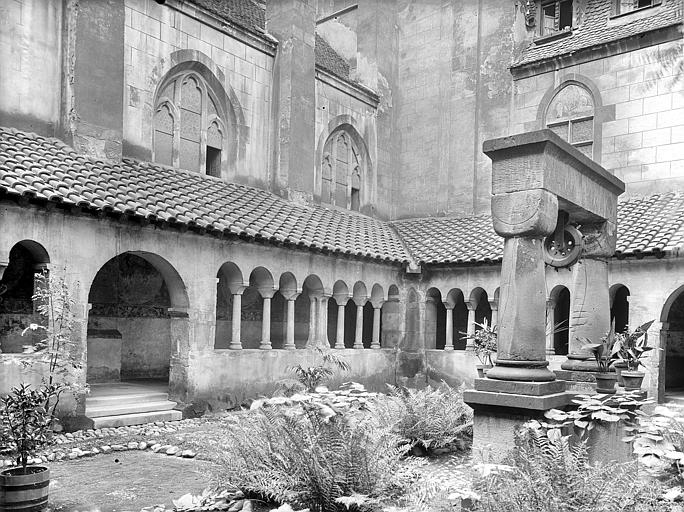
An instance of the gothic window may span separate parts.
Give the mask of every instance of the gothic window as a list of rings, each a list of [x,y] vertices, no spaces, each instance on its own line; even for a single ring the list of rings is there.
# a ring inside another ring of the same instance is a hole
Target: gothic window
[[[590,158],[593,158],[594,134],[594,101],[590,92],[585,88],[575,83],[571,83],[561,88],[552,99],[547,109],[545,121],[546,126]]]
[[[194,72],[186,72],[167,79],[156,100],[154,119],[154,158],[156,162],[218,177],[221,173],[222,152],[226,135],[225,124],[219,113],[216,97],[203,79]]]
[[[322,202],[357,211],[361,208],[363,196],[363,169],[359,149],[350,134],[345,129],[338,129],[330,135],[324,147],[321,165],[321,198]]]
[[[572,28],[573,22],[573,4],[572,0],[543,0],[540,5],[540,11],[539,36],[545,36],[549,35]]]
[[[641,9],[654,6],[660,4],[660,0],[616,0],[616,14],[622,14]]]

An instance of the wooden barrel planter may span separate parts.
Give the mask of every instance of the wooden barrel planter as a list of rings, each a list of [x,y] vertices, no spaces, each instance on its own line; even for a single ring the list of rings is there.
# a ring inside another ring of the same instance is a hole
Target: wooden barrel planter
[[[22,474],[22,468],[13,468],[0,472],[0,511],[40,512],[48,506],[48,498],[50,475],[49,468],[41,466],[28,466],[26,474]]]

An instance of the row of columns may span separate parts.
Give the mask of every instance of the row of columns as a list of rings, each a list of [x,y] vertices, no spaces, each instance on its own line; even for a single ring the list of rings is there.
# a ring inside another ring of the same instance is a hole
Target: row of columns
[[[327,333],[328,321],[328,302],[333,295],[318,294],[310,295],[309,328],[307,346],[315,346],[320,343],[326,346],[330,346]],[[363,349],[363,325],[364,307],[368,299],[364,298],[360,299],[342,296],[334,296],[338,306],[336,330],[336,339],[332,348],[339,349],[344,348],[345,326],[345,309],[347,302],[351,299],[356,305],[356,312],[355,335],[353,349]],[[242,296],[247,286],[232,286],[232,332],[229,349],[238,350],[242,349],[241,336],[241,320]],[[271,337],[271,302],[276,290],[259,288],[259,292],[263,300],[262,325],[261,339],[259,348],[265,350],[272,350]],[[283,348],[287,350],[295,350],[295,301],[301,293],[294,291],[280,291],[287,303],[286,310],[286,338]],[[380,330],[382,301],[373,301],[373,323],[372,336],[370,348],[375,349],[381,348],[380,339]]]
[[[476,314],[477,304],[471,301],[465,303],[468,311],[467,328],[467,333],[466,350],[474,350],[475,346],[472,337],[475,333],[476,329]],[[446,341],[444,350],[455,350],[453,340],[453,310],[456,305],[448,301],[443,301],[446,311],[446,332],[445,339]],[[498,323],[498,302],[489,300],[492,316],[490,325],[495,327]]]

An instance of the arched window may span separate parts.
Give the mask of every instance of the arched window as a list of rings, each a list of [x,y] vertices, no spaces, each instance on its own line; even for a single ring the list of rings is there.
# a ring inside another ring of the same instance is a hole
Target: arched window
[[[561,88],[552,99],[547,109],[545,119],[545,126],[553,131],[578,149],[590,158],[593,158],[594,140],[594,100],[590,92],[584,87],[575,83],[569,83]]]
[[[321,202],[357,211],[361,210],[364,195],[363,186],[364,180],[361,153],[353,137],[344,129],[338,129],[330,135],[324,146],[321,169]]]
[[[163,83],[155,103],[154,126],[154,160],[159,163],[219,177],[224,159],[223,151],[226,138],[226,124],[222,117],[217,97],[205,81],[195,72],[185,72],[166,79]]]

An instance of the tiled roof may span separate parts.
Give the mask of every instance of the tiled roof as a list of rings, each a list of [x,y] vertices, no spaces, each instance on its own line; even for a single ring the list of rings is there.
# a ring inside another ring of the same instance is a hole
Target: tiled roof
[[[393,222],[393,224],[417,262],[424,264],[457,264],[498,262],[502,259],[503,240],[494,232],[490,215],[471,217],[450,217],[413,219]],[[640,198],[633,198],[618,202],[618,238],[615,256],[622,258],[631,256],[638,257],[649,255],[659,256],[666,252],[677,252],[684,247],[684,194],[672,192]]]
[[[226,20],[230,21],[248,30],[261,34],[265,33],[265,4],[252,0],[191,0],[191,2]],[[349,63],[334,50],[324,38],[316,34],[315,41],[315,61],[316,65],[345,80],[349,80]]]
[[[75,206],[87,211],[140,218],[155,223],[189,228],[201,233],[238,236],[242,238],[398,263],[416,261],[425,264],[486,264],[501,261],[503,240],[493,232],[491,216],[455,217],[437,217],[405,220],[388,223],[362,215],[326,207],[295,204],[264,190],[223,181],[217,178],[163,166],[126,159],[119,163],[100,161],[79,154],[61,141],[0,126],[0,193],[37,202],[50,201]],[[671,192],[640,198],[630,198],[619,203],[617,257],[661,255],[665,252],[678,253],[684,246],[684,194]]]
[[[663,0],[661,6],[645,10],[640,13],[628,14],[627,17],[614,19],[609,22],[612,11],[612,1],[606,0],[588,0],[583,20],[572,32],[569,36],[540,44],[533,43],[523,52],[518,60],[514,63],[514,67],[574,52],[586,48],[619,40],[631,36],[670,26],[682,22],[681,0]],[[627,20],[632,16],[636,18],[632,21]]]
[[[330,45],[325,39],[318,34],[316,34],[315,41],[315,61],[316,65],[343,79],[349,80],[350,67],[348,61],[339,55]]]
[[[487,215],[469,217],[436,217],[398,221],[393,224],[416,260],[422,264],[488,263],[501,260],[503,241],[493,230],[491,217]]]
[[[232,22],[244,28],[253,32],[262,33],[265,31],[265,10],[263,5],[254,0],[191,0],[191,2],[222,18]]]
[[[410,261],[410,257],[397,233],[387,223],[362,215],[323,207],[294,204],[266,191],[182,170],[126,159],[118,163],[95,160],[79,154],[59,140],[6,128],[0,128],[0,193],[36,201],[52,201],[80,207],[85,211],[108,212],[146,219],[152,222],[185,227],[206,233],[234,235],[249,239],[256,239],[334,253],[394,262]]]

